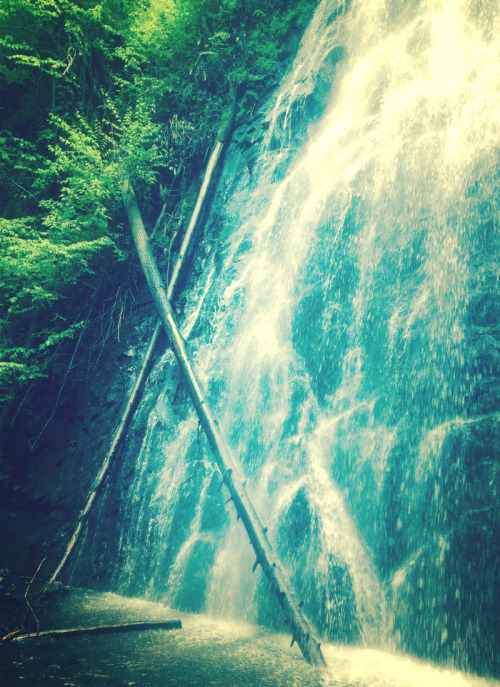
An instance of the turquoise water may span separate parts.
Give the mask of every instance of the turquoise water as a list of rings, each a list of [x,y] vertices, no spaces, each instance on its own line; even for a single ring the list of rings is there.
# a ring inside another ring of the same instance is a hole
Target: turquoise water
[[[246,476],[248,491],[307,616],[322,641],[361,644],[376,651],[398,651],[500,677],[500,508],[500,279],[499,165],[500,153],[500,5],[493,0],[351,0],[321,0],[287,77],[263,108],[235,132],[212,208],[185,278],[176,310],[196,370],[224,434]],[[184,390],[170,350],[155,364],[118,461],[62,581],[165,603],[172,607],[282,629],[260,569],[252,574],[253,552],[232,508]]]
[[[56,623],[58,627],[88,626],[137,620],[182,618],[182,630],[168,631],[152,630],[127,634],[39,640],[27,640],[2,647],[0,655],[0,684],[4,687],[159,687],[174,685],[181,687],[245,687],[251,685],[266,687],[476,687],[499,686],[500,682],[488,681],[458,671],[446,670],[405,656],[374,650],[332,644],[322,646],[329,668],[320,669],[307,666],[296,646],[290,649],[288,637],[248,623],[222,620],[206,615],[180,614],[162,605],[110,594],[74,592],[56,607],[45,622]]]

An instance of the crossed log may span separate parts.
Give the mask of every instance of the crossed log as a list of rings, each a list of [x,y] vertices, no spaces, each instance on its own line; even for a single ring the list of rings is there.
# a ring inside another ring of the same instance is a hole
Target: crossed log
[[[291,586],[272,549],[265,530],[246,491],[240,469],[223,437],[187,355],[184,343],[175,320],[165,287],[150,248],[148,237],[146,233],[135,194],[128,179],[124,176],[122,184],[122,195],[125,208],[142,268],[162,322],[187,385],[201,425],[205,433],[224,483],[229,491],[231,500],[234,504],[239,519],[241,519],[256,554],[256,565],[260,565],[268,580],[272,591],[276,596],[283,610],[284,617],[292,632],[292,643],[296,642],[308,662],[317,665],[326,665],[321,651],[320,644],[314,636],[294,596]]]
[[[260,565],[269,582],[271,591],[275,594],[283,610],[283,615],[292,632],[292,645],[296,642],[308,662],[317,665],[326,665],[318,642],[301,610],[302,603],[297,601],[287,577],[273,551],[267,536],[267,529],[263,527],[247,492],[239,464],[235,460],[220,431],[214,416],[204,396],[202,388],[194,373],[172,311],[170,303],[179,274],[202,210],[216,168],[233,125],[235,106],[234,102],[231,114],[221,126],[204,178],[198,199],[180,249],[175,268],[166,291],[157,266],[151,251],[135,194],[126,175],[122,181],[122,197],[138,254],[147,282],[160,316],[160,320],[154,331],[139,374],[108,451],[92,487],[85,505],[78,518],[74,533],[49,583],[55,582],[75,545],[127,427],[141,389],[163,324],[186,382],[201,425],[205,432],[223,483],[227,487],[238,517],[242,521],[255,552],[256,558],[253,571]]]

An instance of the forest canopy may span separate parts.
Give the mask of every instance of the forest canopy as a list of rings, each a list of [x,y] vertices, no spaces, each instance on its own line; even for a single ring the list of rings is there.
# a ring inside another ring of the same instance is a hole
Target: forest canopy
[[[0,0],[0,401],[3,405],[2,430],[20,401],[43,380],[65,380],[84,353],[91,360],[93,351],[117,326],[131,296],[131,285],[137,274],[131,240],[125,224],[118,186],[120,174],[128,174],[141,201],[146,222],[151,230],[164,203],[167,211],[154,240],[166,247],[189,209],[191,185],[195,185],[214,140],[220,117],[234,89],[239,88],[238,117],[241,122],[255,108],[262,93],[277,79],[280,63],[291,51],[290,37],[299,35],[316,3],[312,0],[107,0]]]

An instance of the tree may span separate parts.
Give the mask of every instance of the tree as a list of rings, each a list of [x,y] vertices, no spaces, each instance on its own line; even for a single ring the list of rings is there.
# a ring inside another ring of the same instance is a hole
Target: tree
[[[100,0],[0,0],[0,199],[0,402],[4,402],[3,427],[22,397],[35,393],[40,379],[53,380],[54,395],[67,378],[72,378],[74,363],[93,345],[106,298],[112,298],[137,274],[119,198],[119,169],[124,169],[141,198],[147,224],[154,224],[162,205],[179,222],[188,210],[185,191],[199,175],[216,134],[217,120],[232,88],[241,83],[240,120],[255,106],[260,93],[272,79],[288,36],[305,20],[314,3],[310,0],[259,2],[255,0]],[[170,242],[173,226],[164,224],[157,240]]]

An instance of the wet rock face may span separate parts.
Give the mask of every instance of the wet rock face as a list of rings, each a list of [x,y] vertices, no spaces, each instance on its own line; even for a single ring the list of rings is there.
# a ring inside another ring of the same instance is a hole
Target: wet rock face
[[[333,554],[329,554],[324,558],[318,548],[319,525],[318,515],[313,512],[305,489],[299,489],[289,507],[282,515],[282,521],[279,526],[280,538],[277,549],[282,560],[286,562],[297,597],[302,601],[306,615],[313,619],[320,635],[331,641],[350,643],[360,638],[360,628],[357,616],[355,598],[348,566]],[[316,569],[318,573],[317,578],[303,573],[309,569]]]
[[[179,313],[190,334],[190,350],[223,432],[240,459],[262,517],[310,617],[325,637],[343,642],[362,638],[376,645],[390,635],[401,648],[433,659],[454,661],[484,672],[495,670],[499,630],[492,613],[498,593],[498,385],[496,260],[499,222],[490,200],[498,191],[497,161],[484,140],[497,150],[497,126],[483,106],[490,47],[486,33],[477,34],[475,70],[443,85],[439,47],[448,10],[462,38],[452,45],[459,51],[471,40],[463,16],[450,5],[394,4],[386,14],[377,3],[355,3],[338,13],[333,2],[321,2],[314,25],[289,74],[268,105],[235,132],[210,213],[183,284]],[[126,592],[145,593],[190,607],[279,623],[279,613],[253,565],[248,546],[217,489],[209,453],[174,375],[172,361],[166,358],[156,368],[129,435],[129,451],[123,454],[81,557],[82,573],[75,573]],[[471,110],[481,117],[482,132],[467,117]],[[109,535],[104,541],[98,530],[101,522]],[[428,37],[415,48],[419,32]]]
[[[495,609],[498,603],[499,593],[495,569],[498,565],[498,520],[496,503],[498,490],[498,467],[495,457],[500,451],[494,417],[486,416],[469,423],[453,422],[448,426],[439,428],[420,446],[419,465],[411,465],[412,453],[409,447],[401,454],[398,467],[393,466],[391,472],[392,488],[385,491],[386,506],[387,548],[383,566],[387,567],[388,593],[393,611],[393,630],[405,650],[419,654],[432,653],[435,659],[447,661],[457,656],[473,671],[497,674],[500,669],[500,657],[496,648],[499,626]],[[436,453],[442,458],[436,464]]]
[[[180,291],[179,314],[197,370],[224,433],[242,463],[260,515],[310,617],[326,639],[382,644],[389,635],[401,649],[485,672],[498,672],[498,593],[499,393],[497,248],[498,219],[491,200],[498,192],[497,162],[484,141],[497,145],[497,124],[487,119],[481,58],[491,50],[478,32],[475,71],[448,84],[438,99],[443,82],[421,67],[441,69],[439,29],[452,5],[406,4],[385,15],[377,3],[354,3],[353,14],[331,12],[335,3],[322,2],[315,32],[305,42],[293,70],[270,104],[235,132],[211,211]],[[282,627],[279,609],[253,565],[248,543],[230,510],[171,355],[165,354],[154,367],[125,443],[67,576],[75,583],[161,599],[188,609],[238,615]],[[115,385],[90,387],[79,433],[59,435],[69,457],[77,453],[86,473],[77,473],[75,456],[68,461],[67,484],[71,495],[90,483],[106,436],[105,423],[113,423],[124,377],[120,371]],[[40,492],[39,519],[54,518],[53,526],[76,510],[63,485]],[[423,42],[424,61],[415,56],[414,29],[422,24],[434,39]],[[453,16],[453,26],[461,27],[466,45],[472,40],[461,15]],[[78,408],[68,399],[65,413],[69,427]],[[467,117],[471,110],[481,117],[481,133]],[[449,143],[466,139],[463,149]]]
[[[140,315],[130,314],[121,327],[120,338],[112,337],[103,345],[97,365],[88,374],[82,373],[80,381],[65,386],[60,394],[60,385],[55,388],[47,385],[39,390],[34,401],[39,415],[33,415],[33,408],[26,413],[21,409],[9,434],[4,449],[5,460],[10,466],[10,480],[2,485],[0,512],[0,546],[2,558],[13,575],[31,577],[40,562],[45,558],[40,573],[41,578],[49,576],[55,567],[74,529],[78,514],[85,503],[88,493],[110,444],[113,432],[127,399],[129,389],[151,330],[151,310]],[[88,360],[81,360],[82,369]]]

